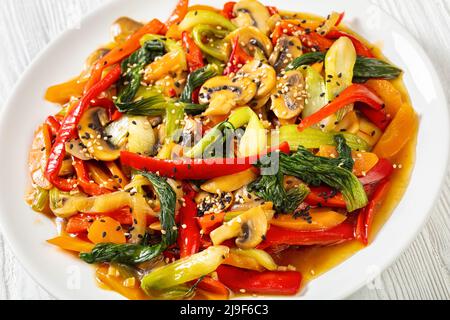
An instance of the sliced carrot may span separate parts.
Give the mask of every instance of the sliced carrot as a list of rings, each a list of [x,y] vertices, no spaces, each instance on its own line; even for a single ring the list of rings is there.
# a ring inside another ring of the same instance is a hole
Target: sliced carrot
[[[96,244],[101,243],[112,243],[121,244],[126,243],[126,239],[122,228],[119,222],[111,218],[107,217],[100,218],[102,219],[94,221],[88,230],[88,239]]]
[[[70,251],[79,252],[91,252],[94,247],[94,244],[77,238],[73,238],[68,236],[59,236],[52,239],[46,241],[51,244],[59,247],[62,249]]]
[[[374,153],[366,152],[357,152],[353,151],[352,154],[355,164],[354,163],[353,173],[359,177],[370,171],[378,162],[379,160],[378,156]],[[326,145],[320,147],[318,154],[319,156],[331,158],[329,157],[337,157],[338,155],[335,146],[324,146]]]
[[[418,118],[413,108],[408,103],[404,103],[391,123],[388,127],[372,152],[376,153],[381,158],[391,158],[400,152],[409,140],[414,136],[418,123]]]
[[[385,103],[385,109],[386,113],[393,117],[394,117],[403,105],[403,101],[401,92],[395,88],[391,81],[379,79],[372,79],[366,82],[366,86],[373,90]]]
[[[339,225],[344,222],[347,218],[347,216],[336,212],[326,208],[318,208],[316,209],[311,209],[307,217],[312,219],[308,220],[302,217],[297,217],[297,218],[292,215],[279,215],[278,217],[271,220],[269,224],[284,228],[294,230],[308,231],[317,230],[324,230],[333,228]]]

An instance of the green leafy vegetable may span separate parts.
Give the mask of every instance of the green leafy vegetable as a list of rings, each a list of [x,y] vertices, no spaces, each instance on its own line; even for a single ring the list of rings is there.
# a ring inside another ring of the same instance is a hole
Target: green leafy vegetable
[[[378,59],[358,56],[353,71],[353,82],[363,82],[373,78],[388,79],[388,80],[397,78],[402,74],[402,70],[388,63]],[[286,70],[292,70],[318,62],[324,61],[325,57],[325,53],[319,52],[310,52],[312,53],[307,53],[295,59],[287,66]]]
[[[162,56],[165,52],[164,44],[157,40],[152,40],[144,43],[142,47],[122,62],[122,72],[123,74],[122,79],[123,87],[118,96],[117,103],[126,103],[133,100],[140,86],[142,78],[142,72],[141,72],[146,65],[154,61],[156,57]]]
[[[289,156],[285,154],[280,154],[280,169],[283,174],[297,177],[309,185],[317,186],[324,184],[341,191],[347,204],[348,211],[351,212],[366,206],[368,201],[364,188],[355,175],[344,166],[349,166],[347,150],[341,144],[340,149],[344,153],[343,158],[335,159],[319,157],[315,155],[303,147],[299,147],[296,153]],[[340,143],[344,144],[342,140]]]
[[[181,96],[180,101],[189,103],[192,102],[192,96],[195,90],[201,86],[209,79],[217,75],[217,71],[214,65],[209,64],[209,65],[194,71],[190,74],[187,79],[187,83],[183,91]]]
[[[116,106],[119,111],[131,115],[154,116],[161,116],[165,114],[168,103],[172,102],[176,103],[176,102],[165,98],[162,94],[158,93],[152,93],[151,95],[143,99],[138,100],[133,102],[125,103],[116,103]],[[184,108],[185,113],[191,115],[197,115],[203,113],[207,109],[208,105],[203,105],[195,104],[191,103],[179,102]]]
[[[144,176],[152,183],[161,204],[161,212],[160,219],[162,227],[165,232],[162,236],[160,243],[149,246],[136,244],[123,244],[101,243],[96,245],[92,252],[88,253],[81,253],[80,258],[89,264],[109,262],[120,263],[128,265],[133,265],[149,261],[157,257],[170,246],[176,242],[178,234],[174,227],[176,226],[175,219],[176,197],[174,190],[170,186],[165,179],[154,174],[140,171],[137,174]]]
[[[287,191],[283,185],[283,176],[280,172],[274,175],[263,175],[257,180],[250,184],[247,188],[248,191],[253,192],[259,197],[267,201],[273,202],[275,210],[280,213],[293,213],[306,198],[310,191],[306,185],[302,184],[297,187]]]
[[[336,149],[338,153],[339,157],[331,160],[335,160],[335,161],[338,166],[340,165],[344,168],[350,171],[352,171],[354,166],[354,161],[352,156],[352,152],[351,148],[347,145],[344,136],[340,135],[336,135],[334,138],[336,145]]]

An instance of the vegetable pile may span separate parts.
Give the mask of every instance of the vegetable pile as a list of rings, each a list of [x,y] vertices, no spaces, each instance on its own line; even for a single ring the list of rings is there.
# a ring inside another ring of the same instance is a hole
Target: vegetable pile
[[[97,265],[97,280],[130,299],[189,299],[193,298],[226,299],[234,294],[295,295],[301,290],[303,276],[295,266],[283,265],[282,252],[297,247],[330,246],[352,241],[368,245],[373,236],[373,222],[394,178],[395,159],[414,136],[417,120],[414,111],[393,81],[401,76],[401,70],[383,59],[362,39],[343,26],[344,13],[332,12],[326,19],[266,6],[255,0],[228,2],[220,9],[204,6],[189,6],[189,0],[180,0],[170,18],[164,23],[156,19],[144,24],[128,18],[120,18],[112,25],[113,42],[94,52],[88,59],[85,68],[75,79],[49,88],[45,99],[62,106],[58,113],[47,118],[36,132],[29,155],[29,169],[33,186],[26,198],[33,210],[58,217],[63,223],[60,234],[47,242],[66,250],[79,253],[80,260]]]

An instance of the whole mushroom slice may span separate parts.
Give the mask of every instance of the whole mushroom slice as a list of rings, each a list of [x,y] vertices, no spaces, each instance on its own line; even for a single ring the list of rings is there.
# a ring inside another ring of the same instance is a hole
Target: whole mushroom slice
[[[252,26],[245,26],[234,31],[229,34],[226,39],[230,41],[237,37],[241,46],[248,54],[252,56],[256,56],[258,51],[263,53],[265,57],[269,58],[273,50],[273,46],[272,43],[268,37],[258,29]]]
[[[279,73],[286,68],[286,66],[296,58],[303,54],[302,45],[300,38],[291,36],[283,35],[278,40],[273,52],[269,58],[269,62],[275,69]]]
[[[250,78],[232,78],[225,76],[218,76],[207,81],[202,87],[199,94],[199,104],[209,104],[209,106],[205,113],[206,116],[219,115],[227,115],[234,107],[246,104],[253,99],[257,92],[257,86]]]
[[[233,22],[240,27],[247,26],[253,26],[257,28],[267,36],[270,31],[268,21],[270,17],[270,14],[266,6],[255,0],[242,0],[234,5],[233,12],[236,17]]]
[[[301,72],[296,70],[292,70],[285,73],[280,79],[274,93],[271,98],[272,102],[271,109],[279,119],[283,119],[285,120],[292,119],[300,115],[304,108],[305,102],[307,95],[305,88],[305,83],[304,78]]]
[[[263,62],[259,60],[253,60],[245,65],[240,69],[236,75],[237,78],[243,77],[247,77],[251,79],[255,83],[257,87],[257,92],[254,99],[260,99],[266,96],[271,93],[276,84],[276,73],[272,66]]]
[[[108,122],[108,116],[106,110],[100,107],[89,108],[83,115],[80,121],[78,129],[80,139],[94,159],[105,161],[112,161],[118,159],[120,155],[120,149],[111,142],[104,129]]]
[[[272,210],[264,210],[261,205],[251,209],[228,222],[225,223],[220,227],[211,232],[210,236],[214,245],[218,245],[231,238],[236,238],[236,245],[242,249],[251,249],[257,247],[263,240],[268,230],[269,222],[273,217],[274,213]]]

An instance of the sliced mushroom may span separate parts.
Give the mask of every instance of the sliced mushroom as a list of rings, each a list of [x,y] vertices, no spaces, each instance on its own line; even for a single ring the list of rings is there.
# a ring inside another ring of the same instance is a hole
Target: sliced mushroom
[[[108,121],[107,113],[105,109],[100,107],[95,108],[91,108],[86,111],[80,121],[78,129],[79,129],[79,136],[83,144],[86,146],[87,150],[95,159],[103,161],[113,161],[120,157],[120,149],[111,142],[105,132],[104,128]]]
[[[276,73],[274,69],[269,65],[259,60],[253,60],[242,67],[236,75],[237,78],[243,77],[247,77],[251,79],[255,83],[257,87],[257,92],[254,99],[260,99],[268,95],[272,91],[276,84]]]
[[[273,66],[278,73],[285,69],[287,65],[291,62],[297,57],[301,56],[303,53],[302,48],[302,44],[298,37],[288,36],[283,34],[278,40],[274,50],[272,54],[269,59],[270,64]]]
[[[111,27],[111,33],[113,38],[115,42],[119,44],[123,43],[133,34],[143,26],[143,24],[127,17],[121,17],[115,21]]]
[[[285,73],[278,83],[276,88],[276,92],[271,96],[272,102],[271,109],[279,119],[292,119],[300,115],[303,110],[307,94],[305,90],[305,85],[304,78],[301,72],[296,70],[292,70]]]
[[[218,76],[220,77],[215,77],[207,81],[202,87],[199,94],[199,102],[202,104],[209,104],[209,106],[204,115],[227,115],[235,106],[244,105],[253,99],[257,92],[257,86],[250,78],[236,78],[232,79],[226,76]]]
[[[230,41],[238,36],[239,43],[244,50],[250,55],[255,56],[258,50],[263,53],[265,57],[269,57],[273,51],[273,47],[272,43],[268,37],[258,29],[252,26],[247,26],[238,29],[229,34],[226,39]]]
[[[236,17],[233,21],[235,24],[241,27],[244,26],[253,26],[257,28],[262,32],[267,35],[270,31],[269,27],[267,23],[270,17],[270,14],[266,6],[255,0],[240,0],[234,7],[233,11]]]
[[[66,143],[66,152],[71,155],[75,156],[77,158],[82,160],[87,161],[92,159],[92,157],[88,152],[87,148],[80,139],[72,139]]]
[[[218,245],[229,239],[236,237],[236,245],[242,249],[249,249],[254,248],[263,241],[263,239],[267,232],[269,222],[273,217],[274,212],[271,210],[265,210],[260,206],[251,209],[219,227],[210,234],[211,239],[214,245]]]

